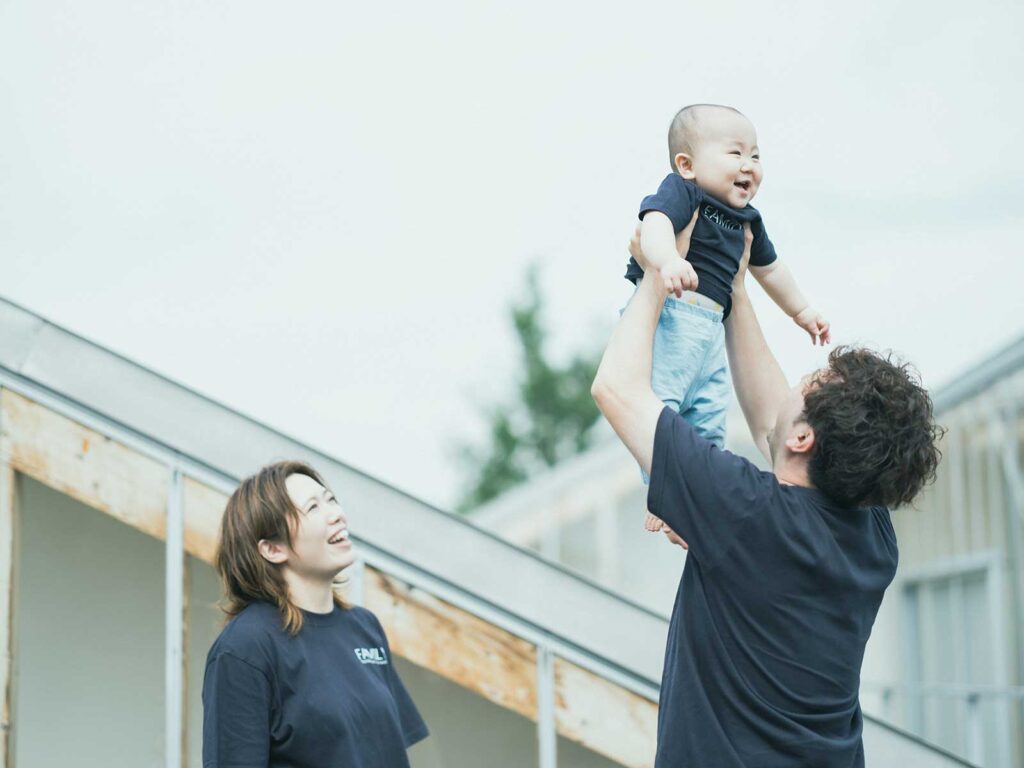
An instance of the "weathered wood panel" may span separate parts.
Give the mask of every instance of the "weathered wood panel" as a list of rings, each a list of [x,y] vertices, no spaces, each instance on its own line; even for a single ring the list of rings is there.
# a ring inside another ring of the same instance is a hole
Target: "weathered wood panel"
[[[466,612],[371,568],[367,568],[364,575],[365,605],[379,617],[386,630],[393,652],[454,682],[500,705],[532,719],[537,717],[536,651],[533,645]]]
[[[169,479],[167,467],[117,442],[47,409],[9,390],[3,390],[0,436],[6,438],[7,460],[13,468],[37,480],[156,538],[163,539],[165,535]]]
[[[555,666],[556,692],[556,720],[558,732],[566,737],[579,742],[590,749],[630,768],[648,768],[654,763],[657,727],[657,705],[563,659],[556,659]]]
[[[184,483],[185,534],[184,532],[185,549],[188,553],[212,565],[215,559],[220,523],[228,499],[226,495],[196,480],[186,477]]]

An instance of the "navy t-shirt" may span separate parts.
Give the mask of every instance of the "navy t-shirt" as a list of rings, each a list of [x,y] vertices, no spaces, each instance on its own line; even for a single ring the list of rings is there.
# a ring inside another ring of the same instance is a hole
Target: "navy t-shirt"
[[[701,438],[681,416],[667,408],[660,415],[655,435],[648,508],[688,542],[689,552],[671,618],[661,690],[656,768],[758,768],[859,768],[864,765],[859,685],[864,649],[884,593],[897,571],[897,544],[887,508],[848,508],[835,504],[817,490],[780,484],[775,476]]]
[[[303,613],[304,625],[297,635],[291,636],[283,628],[280,612],[270,603],[254,602],[232,619],[215,642],[208,655],[203,686],[203,768],[398,768],[409,766],[406,748],[427,736],[427,728],[394,669],[387,639],[378,619],[366,609],[337,607],[329,614]]]
[[[722,305],[727,317],[731,307],[731,286],[742,257],[744,245],[743,223],[750,223],[753,235],[750,264],[754,266],[766,266],[777,260],[776,252],[765,231],[759,212],[749,205],[741,209],[734,209],[710,196],[694,183],[674,173],[664,179],[656,194],[645,197],[641,204],[639,216],[641,220],[649,211],[660,211],[670,219],[677,234],[689,224],[695,210],[701,209],[691,236],[689,253],[685,256],[698,276],[698,292]],[[635,260],[630,258],[625,277],[635,283],[642,277],[643,271]]]

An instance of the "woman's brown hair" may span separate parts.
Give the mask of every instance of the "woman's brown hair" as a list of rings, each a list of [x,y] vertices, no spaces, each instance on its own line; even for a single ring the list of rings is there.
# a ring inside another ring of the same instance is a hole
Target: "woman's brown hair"
[[[292,532],[299,523],[299,512],[287,492],[286,481],[290,475],[299,474],[307,476],[326,488],[326,484],[315,470],[304,462],[284,461],[269,465],[242,481],[229,499],[221,523],[219,545],[216,558],[216,566],[223,582],[226,594],[222,608],[229,617],[234,617],[253,601],[264,601],[275,605],[280,612],[285,630],[294,635],[301,629],[303,622],[302,611],[290,600],[287,584],[279,566],[268,561],[260,554],[258,544],[261,539],[292,545]],[[335,591],[334,602],[343,609],[349,607]]]

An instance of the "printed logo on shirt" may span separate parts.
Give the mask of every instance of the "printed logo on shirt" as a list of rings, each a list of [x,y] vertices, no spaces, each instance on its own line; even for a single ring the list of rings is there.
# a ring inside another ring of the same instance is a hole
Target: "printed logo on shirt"
[[[737,230],[742,229],[741,224],[730,218],[717,208],[709,204],[706,204],[703,213],[704,217],[708,219],[724,229]]]
[[[357,658],[362,664],[367,664],[384,665],[388,664],[386,650],[382,647],[377,647],[373,648],[355,648],[354,651]]]

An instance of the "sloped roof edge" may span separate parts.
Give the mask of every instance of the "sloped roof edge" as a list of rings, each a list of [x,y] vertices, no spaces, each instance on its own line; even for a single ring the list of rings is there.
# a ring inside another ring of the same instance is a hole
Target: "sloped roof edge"
[[[137,433],[191,458],[226,478],[240,479],[268,462],[286,458],[304,459],[319,469],[344,499],[353,533],[373,547],[533,626],[646,682],[659,683],[667,625],[662,617],[534,554],[506,542],[458,516],[436,508],[261,423],[53,323],[0,296],[0,367]]]
[[[949,383],[936,389],[933,395],[933,403],[937,413],[949,410],[981,393],[997,381],[1024,369],[1024,335],[1016,340],[999,349],[974,365],[969,366]]]

